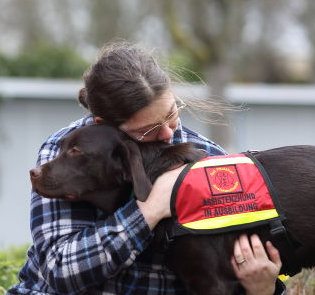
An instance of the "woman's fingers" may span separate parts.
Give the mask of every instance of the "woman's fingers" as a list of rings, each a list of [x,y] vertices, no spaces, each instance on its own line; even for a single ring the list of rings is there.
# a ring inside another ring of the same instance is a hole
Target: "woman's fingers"
[[[266,247],[270,260],[280,269],[282,265],[280,255],[278,250],[274,247],[270,241],[267,241],[266,243]]]
[[[253,254],[256,259],[264,260],[264,259],[268,258],[267,254],[261,241],[257,234],[255,234],[251,236],[250,239],[252,251]]]
[[[234,257],[236,264],[242,264],[245,259],[242,253],[242,251],[240,245],[239,240],[236,240],[234,246]]]
[[[239,242],[242,255],[245,260],[250,262],[251,261],[254,259],[254,255],[248,238],[247,235],[244,234],[239,237]]]

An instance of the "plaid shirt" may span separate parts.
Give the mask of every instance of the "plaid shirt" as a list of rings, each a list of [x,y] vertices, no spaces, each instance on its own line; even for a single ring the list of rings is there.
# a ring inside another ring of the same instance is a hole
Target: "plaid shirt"
[[[28,260],[19,273],[20,283],[11,288],[7,294],[65,294],[69,295],[84,294],[120,294],[181,295],[186,294],[185,288],[180,280],[163,265],[163,261],[157,257],[145,256],[146,248],[153,236],[136,203],[133,199],[110,216],[105,216],[102,211],[87,203],[75,202],[68,202],[60,200],[43,198],[32,191],[31,208],[31,227],[34,244],[28,251]],[[47,139],[40,149],[37,165],[40,165],[55,158],[58,154],[60,149],[59,143],[61,139],[75,129],[87,125],[93,124],[93,116],[87,116],[58,131]],[[214,143],[179,124],[173,139],[174,143],[185,142],[193,142],[198,147],[207,150],[210,155],[226,154],[224,150]]]

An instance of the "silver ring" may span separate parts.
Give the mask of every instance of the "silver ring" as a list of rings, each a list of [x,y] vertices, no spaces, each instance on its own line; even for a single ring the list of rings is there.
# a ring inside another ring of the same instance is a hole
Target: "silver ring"
[[[242,260],[238,261],[236,261],[237,264],[241,264],[247,261],[246,260],[246,259],[243,258]]]

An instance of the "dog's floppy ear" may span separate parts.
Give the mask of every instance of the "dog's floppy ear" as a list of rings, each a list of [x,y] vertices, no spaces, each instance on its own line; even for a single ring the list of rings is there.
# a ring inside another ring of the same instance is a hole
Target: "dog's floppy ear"
[[[146,200],[152,188],[152,185],[144,169],[142,158],[138,145],[134,142],[130,140],[126,140],[123,144],[125,152],[125,160],[131,174],[131,178],[135,194],[138,200],[142,201]]]

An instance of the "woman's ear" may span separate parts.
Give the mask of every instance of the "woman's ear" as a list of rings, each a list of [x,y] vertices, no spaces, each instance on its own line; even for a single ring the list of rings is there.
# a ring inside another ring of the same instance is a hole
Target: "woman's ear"
[[[101,124],[105,121],[100,117],[94,117],[94,122],[97,124]]]

